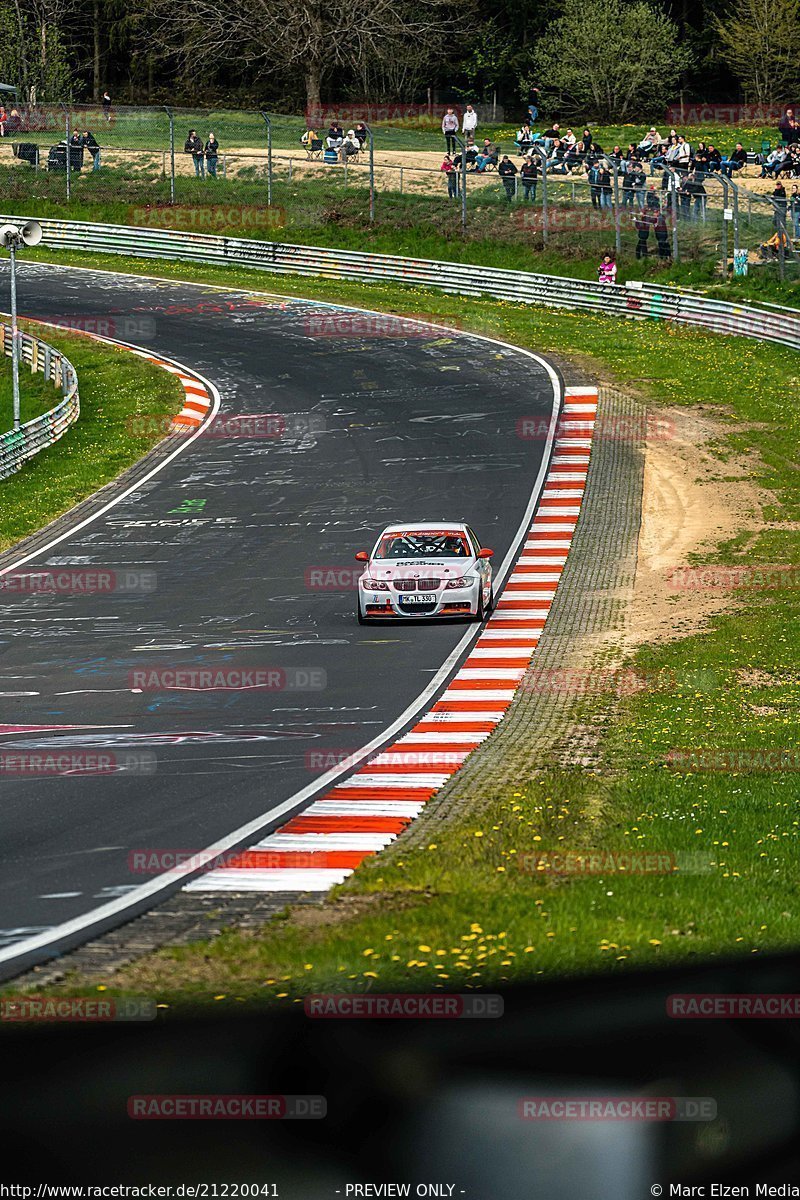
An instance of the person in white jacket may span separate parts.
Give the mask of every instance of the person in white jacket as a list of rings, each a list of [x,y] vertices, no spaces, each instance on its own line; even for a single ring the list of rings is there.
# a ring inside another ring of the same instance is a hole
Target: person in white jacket
[[[477,114],[471,104],[468,104],[464,111],[462,119],[462,131],[467,141],[474,141],[475,132],[477,127],[478,119]]]

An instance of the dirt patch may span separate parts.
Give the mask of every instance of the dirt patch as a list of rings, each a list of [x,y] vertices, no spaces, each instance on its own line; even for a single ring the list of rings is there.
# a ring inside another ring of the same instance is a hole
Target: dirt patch
[[[719,422],[708,414],[680,407],[654,411],[651,428],[670,431],[668,437],[649,438],[646,444],[643,505],[635,581],[628,614],[625,643],[628,650],[645,642],[664,641],[693,634],[715,615],[735,603],[735,593],[725,588],[683,586],[681,569],[686,567],[690,555],[711,554],[721,542],[762,525],[760,513],[771,498],[748,478],[753,466],[747,458],[723,463],[706,448],[725,432]]]

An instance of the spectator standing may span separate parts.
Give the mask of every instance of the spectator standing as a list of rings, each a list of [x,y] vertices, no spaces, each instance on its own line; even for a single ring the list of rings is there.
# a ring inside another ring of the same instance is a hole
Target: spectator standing
[[[93,172],[99,170],[100,166],[100,146],[90,129],[83,132],[83,144],[90,154],[92,158],[92,168]]]
[[[590,196],[592,207],[598,210],[601,206],[600,197],[601,195],[599,182],[600,170],[597,163],[592,163],[589,167],[587,174],[590,187]]]
[[[608,168],[608,164],[604,162],[599,166],[598,177],[598,182],[600,193],[600,208],[613,208],[611,174]]]
[[[204,149],[202,141],[197,134],[196,130],[190,130],[189,134],[184,145],[184,152],[192,156],[194,164],[196,177],[204,177]]]
[[[475,133],[477,128],[478,120],[477,114],[472,105],[468,104],[465,109],[462,118],[462,132],[465,136],[467,142],[474,141]]]
[[[458,174],[450,154],[446,153],[439,171],[445,172],[448,191],[448,198],[456,199],[458,195]]]
[[[657,246],[658,256],[661,261],[671,258],[669,242],[669,232],[665,214],[663,210],[659,210],[654,223],[654,230]]]
[[[532,87],[529,92],[528,97],[528,106],[529,124],[535,124],[538,117],[540,98],[540,90],[536,87]]]
[[[614,284],[616,281],[617,267],[613,257],[610,253],[606,253],[603,257],[601,262],[598,267],[598,282],[601,284]]]
[[[455,113],[453,107],[448,107],[442,119],[441,127],[445,138],[446,146],[446,154],[451,157],[456,147],[455,134],[457,134],[459,125],[458,117]]]
[[[535,201],[539,174],[538,160],[532,155],[525,160],[520,170],[520,176],[524,192],[523,201]]]
[[[795,119],[794,110],[791,108],[787,108],[786,112],[779,124],[778,129],[782,140],[788,145],[800,142],[800,123]]]
[[[109,93],[106,89],[103,94],[101,104],[102,104],[103,116],[107,123],[110,123],[111,119],[111,113],[112,101]]]
[[[502,180],[506,195],[507,202],[511,202],[514,198],[516,187],[515,177],[518,173],[518,169],[515,164],[510,161],[508,154],[503,156],[498,166],[498,173]]]
[[[789,199],[789,210],[791,214],[794,228],[794,234],[795,238],[800,238],[800,188],[798,184],[794,184]]]
[[[774,208],[774,215],[773,222],[776,229],[780,230],[785,225],[787,210],[787,194],[784,186],[778,179],[772,195],[772,201]]]
[[[651,220],[649,215],[646,210],[642,209],[636,215],[634,219],[634,224],[637,234],[636,259],[647,257],[648,253],[648,248],[647,244],[649,236],[651,224]]]
[[[213,132],[209,132],[209,136],[204,148],[207,172],[209,177],[216,179],[216,175],[217,161],[219,153],[219,144]]]

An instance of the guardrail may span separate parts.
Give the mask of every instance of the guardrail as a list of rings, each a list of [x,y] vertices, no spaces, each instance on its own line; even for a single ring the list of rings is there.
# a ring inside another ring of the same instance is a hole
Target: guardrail
[[[634,319],[666,320],[719,333],[750,337],[800,349],[800,312],[793,316],[755,303],[737,304],[710,298],[696,291],[636,282],[620,285],[604,285],[591,281],[460,263],[418,259],[151,228],[108,225],[41,219],[45,247],[251,268],[278,274],[318,276],[364,282],[381,281],[428,287],[450,293],[581,310]],[[0,215],[0,221],[27,219]]]
[[[22,424],[19,429],[0,434],[0,479],[6,478],[20,469],[23,463],[61,438],[78,418],[80,407],[77,375],[70,361],[48,344],[26,333],[18,332],[19,363],[25,363],[33,371],[40,371],[61,391],[62,399],[51,410]],[[11,327],[0,324],[0,352],[12,357]]]

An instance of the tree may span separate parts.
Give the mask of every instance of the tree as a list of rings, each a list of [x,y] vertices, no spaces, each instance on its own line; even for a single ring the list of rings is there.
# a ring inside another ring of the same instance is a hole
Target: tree
[[[738,0],[728,15],[714,18],[714,26],[720,42],[720,56],[739,79],[746,99],[764,104],[773,101],[792,101],[800,83],[800,0]]]
[[[635,116],[651,117],[654,111],[669,102],[682,75],[692,64],[692,52],[680,42],[675,23],[645,0],[565,0],[562,17],[554,22],[541,38],[533,57],[536,78],[545,93],[553,99],[555,109],[582,117],[620,122]]]
[[[206,60],[256,68],[264,75],[284,74],[288,68],[303,73],[308,110],[319,110],[324,84],[342,69],[359,80],[367,67],[376,68],[381,59],[401,58],[406,60],[415,46],[428,53],[435,48],[444,57],[446,44],[466,25],[470,11],[469,4],[459,5],[455,13],[449,0],[224,0],[155,0],[165,47],[195,67]]]

